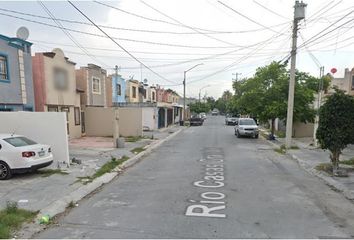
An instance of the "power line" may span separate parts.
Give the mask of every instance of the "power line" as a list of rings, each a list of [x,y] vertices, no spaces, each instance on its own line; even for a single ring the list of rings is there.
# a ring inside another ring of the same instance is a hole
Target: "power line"
[[[71,41],[78,47],[88,56],[95,61],[99,62],[101,64],[106,67],[110,67],[110,66],[99,60],[83,47],[70,33],[71,32],[66,31],[60,22],[56,21],[56,19],[54,15],[51,12],[45,5],[43,2],[39,1],[38,2],[45,11],[50,17],[58,26]]]
[[[261,4],[255,0],[253,0],[254,3],[266,10],[274,14],[275,15],[285,19],[289,20],[289,18],[285,17],[278,13],[272,10]]]
[[[132,42],[148,44],[153,45],[157,45],[173,47],[185,48],[198,49],[221,49],[234,48],[234,46],[207,46],[187,45],[183,45],[170,43],[154,42],[150,41],[133,39],[125,38],[111,37],[114,39],[122,41]],[[59,27],[59,26],[33,20],[20,17],[11,15],[10,14],[0,13],[0,15],[23,20],[25,21],[56,28],[64,29],[68,31],[94,36],[103,38],[107,38],[106,36],[89,32],[82,31],[64,27]],[[241,45],[238,47],[246,47]]]
[[[232,11],[252,22],[269,30],[276,33],[280,33],[276,31],[271,28],[264,25],[252,19],[236,10],[231,7],[220,1],[217,1],[221,4]]]
[[[115,40],[110,36],[103,30],[98,26],[86,15],[77,7],[69,0],[68,1],[68,3],[71,5],[82,15],[89,21],[99,30],[105,35],[120,48],[124,51],[130,56],[143,66],[153,73],[157,76],[164,80],[168,82],[174,83],[176,83],[162,76],[158,73],[146,65],[132,54],[122,46]]]
[[[143,4],[151,9],[152,9],[162,15],[169,19],[170,19],[175,22],[186,28],[190,29],[206,37],[228,45],[235,46],[234,44],[228,42],[214,37],[202,32],[196,28],[189,26],[184,24],[178,20],[166,14],[152,6],[148,4],[142,0],[139,1],[143,3]]]

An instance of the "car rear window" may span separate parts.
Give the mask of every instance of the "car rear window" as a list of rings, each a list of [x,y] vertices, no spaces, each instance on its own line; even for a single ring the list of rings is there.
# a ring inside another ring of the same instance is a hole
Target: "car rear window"
[[[9,138],[6,138],[3,140],[15,147],[19,147],[33,145],[38,144],[32,140],[29,139],[25,137],[13,137]]]
[[[239,125],[256,125],[255,121],[251,119],[243,119],[245,120],[240,120],[239,123]]]

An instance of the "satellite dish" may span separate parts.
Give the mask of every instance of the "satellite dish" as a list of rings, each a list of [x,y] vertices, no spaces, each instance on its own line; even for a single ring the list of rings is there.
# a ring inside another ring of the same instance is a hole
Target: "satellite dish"
[[[145,78],[143,81],[145,84],[149,81]]]
[[[16,35],[18,39],[19,38],[23,40],[27,40],[29,36],[29,30],[25,27],[20,27],[17,31]]]

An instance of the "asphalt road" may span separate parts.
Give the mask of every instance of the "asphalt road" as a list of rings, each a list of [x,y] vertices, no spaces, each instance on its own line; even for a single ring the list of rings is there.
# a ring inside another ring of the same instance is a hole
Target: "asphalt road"
[[[273,151],[273,149],[265,140],[245,138],[237,139],[233,132],[233,126],[224,126],[224,118],[220,116],[209,116],[204,126],[188,128],[130,169],[90,198],[80,202],[80,206],[75,208],[60,220],[58,226],[53,226],[40,234],[35,238],[327,238],[348,237],[353,235],[353,227],[348,219],[353,218],[352,212],[353,204],[332,190],[318,179],[301,170],[295,162]]]

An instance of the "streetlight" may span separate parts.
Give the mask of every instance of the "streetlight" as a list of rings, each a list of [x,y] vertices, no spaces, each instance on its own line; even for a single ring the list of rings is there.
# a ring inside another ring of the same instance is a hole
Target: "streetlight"
[[[206,88],[211,86],[209,85],[207,85],[205,86],[201,88],[200,87],[199,94],[199,103],[201,103],[201,90]]]
[[[186,73],[191,70],[200,65],[203,65],[203,63],[200,63],[195,65],[189,69],[185,71],[184,72],[184,79],[183,81],[184,91],[183,93],[184,97],[183,106],[184,104],[183,109],[184,110],[183,117],[183,121],[186,121]]]

